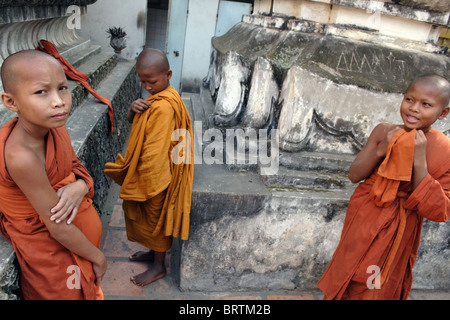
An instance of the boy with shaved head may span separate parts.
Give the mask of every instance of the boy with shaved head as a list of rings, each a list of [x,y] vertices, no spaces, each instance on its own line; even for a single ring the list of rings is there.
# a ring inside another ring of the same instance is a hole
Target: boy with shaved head
[[[148,248],[148,252],[138,252],[129,257],[133,261],[147,261],[151,264],[147,271],[132,277],[130,280],[141,287],[166,276],[165,257],[172,244],[172,237],[180,236],[183,241],[188,238],[193,175],[193,135],[190,117],[184,104],[178,93],[169,83],[172,74],[166,55],[159,50],[146,48],[142,51],[137,59],[136,68],[140,80],[143,86],[151,95],[146,100],[138,99],[131,104],[127,118],[133,124],[125,156],[118,155],[115,162],[106,164],[105,173],[121,186],[119,195],[122,199],[128,239],[139,243]]]
[[[99,285],[106,271],[106,259],[99,249],[102,231],[101,222],[91,200],[94,191],[92,178],[76,157],[67,131],[64,126],[70,112],[72,100],[71,95],[63,68],[54,58],[45,53],[34,50],[27,50],[10,55],[3,63],[1,73],[4,91],[1,96],[2,102],[7,108],[17,113],[17,116],[0,129],[0,231],[13,245],[20,268],[21,291],[23,299],[102,299],[103,295]]]
[[[324,292],[324,299],[407,299],[412,286],[412,270],[417,256],[422,226],[424,218],[438,222],[444,222],[449,219],[450,211],[450,139],[431,126],[435,121],[444,119],[449,114],[450,82],[439,76],[431,75],[417,78],[408,87],[400,107],[400,114],[403,121],[401,125],[386,123],[377,125],[369,137],[366,145],[356,157],[349,170],[349,178],[354,183],[364,180],[357,187],[350,200],[340,240],[332,259],[317,286]]]

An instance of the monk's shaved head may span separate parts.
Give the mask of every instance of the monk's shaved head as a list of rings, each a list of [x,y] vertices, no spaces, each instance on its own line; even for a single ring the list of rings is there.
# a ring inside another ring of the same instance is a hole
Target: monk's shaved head
[[[35,59],[45,59],[54,63],[60,64],[55,59],[46,53],[41,51],[35,50],[25,50],[9,55],[4,61],[1,68],[1,78],[3,86],[5,92],[11,92],[15,90],[16,85],[20,83],[21,79],[19,70],[25,62],[29,62]]]
[[[152,67],[156,67],[158,71],[164,73],[170,70],[169,62],[166,55],[161,50],[150,48],[145,48],[139,55],[137,59],[136,68],[139,70],[144,70],[148,69]]]
[[[435,88],[441,92],[441,96],[444,102],[443,107],[447,107],[449,105],[450,99],[450,82],[444,78],[440,76],[436,75],[427,75],[416,78],[413,82],[412,82],[408,88],[408,89],[412,86],[416,84],[422,84],[431,86]]]

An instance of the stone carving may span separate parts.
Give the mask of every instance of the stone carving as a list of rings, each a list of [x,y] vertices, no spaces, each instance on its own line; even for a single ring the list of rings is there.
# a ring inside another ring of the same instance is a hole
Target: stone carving
[[[377,123],[390,119],[390,121],[400,121],[398,109],[402,98],[401,94],[374,92],[352,85],[339,85],[327,79],[318,76],[306,70],[294,65],[287,73],[280,95],[280,100],[284,101],[278,124],[280,132],[280,145],[282,149],[289,151],[309,150],[323,152],[354,153],[360,150],[366,139],[367,132],[371,132],[373,128]],[[370,110],[376,111],[371,114]]]
[[[76,34],[75,30],[67,28],[67,17],[62,17],[60,18],[48,19],[22,22],[10,24],[0,24],[0,64],[9,55],[18,51],[28,49],[34,49],[38,44],[40,39],[45,39],[53,43],[59,48],[66,48],[75,45],[83,40]]]
[[[251,80],[249,95],[246,108],[243,115],[242,122],[242,126],[253,128],[262,128],[267,125],[274,111],[273,109],[272,102],[278,100],[279,88],[274,76],[273,68],[270,62],[263,57],[259,57],[255,63]]]
[[[448,76],[450,61],[445,55],[384,46],[378,43],[360,42],[336,36],[312,33],[325,28],[313,28],[311,32],[288,30],[279,30],[275,33],[265,26],[270,24],[254,17],[248,21],[255,21],[256,25],[249,23],[240,23],[224,36],[213,39],[213,48],[208,78],[211,94],[215,101],[215,124],[222,126],[236,126],[244,128],[261,128],[270,126],[279,130],[281,150],[292,152],[304,151],[353,154],[361,150],[374,126],[381,122],[400,122],[399,111],[402,94],[411,80],[421,74],[434,73]],[[446,133],[450,131],[450,120],[445,120],[435,124],[436,128]]]
[[[336,71],[342,71],[374,74],[378,72],[384,74],[389,73],[393,69],[398,68],[402,73],[405,69],[405,61],[396,58],[391,51],[386,57],[382,51],[379,57],[375,52],[369,59],[365,53],[360,56],[355,51],[348,54],[343,52],[340,54],[338,62],[336,67]]]
[[[22,0],[17,1],[15,0],[4,0],[0,2],[0,24],[13,23],[27,21],[31,21],[54,18],[66,16],[67,14],[67,9],[71,6],[77,6],[80,10],[80,12],[84,12],[87,5],[96,2],[96,0],[36,0],[32,1]]]
[[[236,124],[241,113],[247,92],[247,86],[248,78],[250,74],[250,70],[244,59],[234,51],[230,51],[225,54],[221,69],[221,80],[217,95],[215,109],[215,115],[214,120],[217,125],[221,125],[232,126]]]

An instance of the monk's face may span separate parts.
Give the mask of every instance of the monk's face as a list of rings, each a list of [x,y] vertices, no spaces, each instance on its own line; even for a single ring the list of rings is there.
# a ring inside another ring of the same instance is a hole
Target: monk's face
[[[55,128],[64,125],[69,115],[72,102],[71,93],[68,87],[68,83],[64,71],[60,65],[56,60],[42,57],[35,58],[21,61],[17,63],[14,76],[18,79],[12,89],[8,94],[7,107],[17,113],[21,122],[28,125],[29,129],[36,128]]]
[[[436,120],[445,118],[449,111],[449,107],[445,105],[445,99],[440,88],[424,82],[416,82],[418,83],[413,83],[405,94],[401,105],[400,112],[402,119],[406,127],[410,129],[419,129],[426,132]]]
[[[138,76],[144,88],[152,95],[160,92],[165,89],[170,85],[170,79],[172,75],[172,70],[164,71],[158,70],[157,66],[153,66],[148,68],[142,69],[137,69]]]

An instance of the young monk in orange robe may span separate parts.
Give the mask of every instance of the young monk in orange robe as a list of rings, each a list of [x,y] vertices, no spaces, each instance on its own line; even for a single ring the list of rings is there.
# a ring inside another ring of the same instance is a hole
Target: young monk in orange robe
[[[438,222],[446,222],[450,214],[450,139],[431,126],[436,120],[445,118],[449,112],[450,86],[448,81],[438,76],[426,76],[418,78],[411,83],[404,96],[400,109],[403,125],[383,123],[375,127],[362,151],[356,157],[349,170],[349,178],[354,183],[365,179],[356,189],[350,200],[340,241],[331,261],[317,285],[324,293],[324,299],[407,299],[412,285],[412,269],[416,260],[420,240],[423,218]]]
[[[70,111],[72,99],[63,69],[54,58],[45,53],[34,50],[27,50],[11,55],[3,62],[1,74],[5,92],[1,96],[3,104],[19,115],[0,129],[0,229],[5,237],[12,242],[20,268],[21,290],[24,299],[103,299],[100,283],[106,270],[106,259],[99,249],[102,231],[101,222],[91,200],[94,192],[92,178],[76,157],[67,131],[64,126]]]
[[[105,173],[121,186],[119,195],[123,202],[128,240],[137,242],[150,249],[148,252],[137,252],[129,258],[133,261],[154,261],[148,271],[130,278],[136,285],[143,286],[166,276],[165,255],[172,245],[172,237],[181,236],[182,241],[188,238],[193,175],[193,135],[190,117],[184,104],[177,91],[170,84],[171,72],[165,53],[155,49],[144,49],[138,58],[136,67],[139,78],[144,87],[150,94],[148,100],[138,99],[132,103],[129,110],[128,120],[133,123],[125,158],[118,154],[115,163],[106,163]]]

